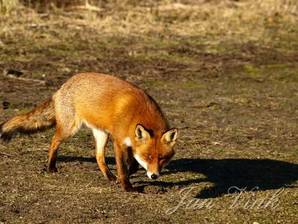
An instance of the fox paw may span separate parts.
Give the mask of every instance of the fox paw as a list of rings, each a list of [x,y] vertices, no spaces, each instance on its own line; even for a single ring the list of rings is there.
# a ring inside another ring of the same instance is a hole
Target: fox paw
[[[108,180],[114,182],[118,179],[117,178],[113,173],[110,172],[105,175]]]
[[[47,170],[49,173],[54,173],[58,172],[57,168],[55,167],[48,167]]]

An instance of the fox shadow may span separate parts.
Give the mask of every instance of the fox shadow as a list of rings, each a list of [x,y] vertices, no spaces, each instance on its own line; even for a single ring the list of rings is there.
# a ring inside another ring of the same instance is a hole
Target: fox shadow
[[[178,159],[173,161],[167,166],[167,170],[165,170],[164,174],[171,173],[183,173],[188,172],[198,174],[198,178],[186,180],[179,180],[172,182],[165,182],[159,181],[142,183],[166,187],[171,187],[178,186],[182,188],[194,184],[202,182],[209,182],[214,183],[212,187],[205,188],[201,190],[196,194],[195,198],[213,198],[221,196],[228,193],[233,193],[232,188],[237,192],[240,188],[244,191],[259,191],[291,187],[290,185],[294,183],[298,180],[298,164],[275,160],[265,159]],[[203,173],[205,177],[201,177]]]
[[[196,178],[179,180],[170,182],[162,181],[139,181],[133,182],[144,188],[145,186],[152,185],[164,188],[170,188],[175,187],[182,188],[203,182],[210,182],[214,184],[210,187],[201,190],[196,194],[195,198],[213,198],[221,196],[228,193],[234,193],[228,190],[232,188],[247,191],[260,191],[274,189],[295,187],[290,185],[294,183],[298,180],[298,164],[283,161],[267,159],[197,159],[185,158],[171,161],[163,173],[163,175],[170,174],[192,173],[199,176]],[[95,158],[61,156],[58,160],[65,162],[75,161],[86,162],[96,162]],[[108,157],[106,163],[110,165],[115,164],[114,158]],[[206,177],[202,177],[203,174]]]

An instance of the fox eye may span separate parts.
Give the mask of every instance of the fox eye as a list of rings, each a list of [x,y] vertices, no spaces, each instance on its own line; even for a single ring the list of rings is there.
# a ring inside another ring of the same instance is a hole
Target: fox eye
[[[163,163],[167,160],[163,158],[159,159],[160,164],[161,163]]]
[[[164,161],[169,160],[174,156],[175,152],[171,152],[173,153],[170,153],[166,155],[160,155],[158,158],[159,161]]]
[[[169,159],[169,158],[162,156],[164,157],[160,156],[158,159],[160,163],[164,163],[165,161]]]
[[[147,157],[150,162],[152,160],[152,156],[150,155],[147,156]]]

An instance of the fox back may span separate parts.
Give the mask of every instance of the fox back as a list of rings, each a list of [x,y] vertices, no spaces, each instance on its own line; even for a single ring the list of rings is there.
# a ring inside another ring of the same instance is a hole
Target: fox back
[[[135,135],[135,125],[142,124],[156,132],[165,131],[168,127],[167,121],[155,101],[142,90],[130,83],[112,76],[93,73],[83,73],[75,76],[68,80],[53,96],[56,114],[56,118],[65,125],[70,121],[66,119],[72,119],[73,126],[77,127],[84,123],[87,125],[101,129],[106,130],[115,137],[120,138],[127,137],[127,133]]]

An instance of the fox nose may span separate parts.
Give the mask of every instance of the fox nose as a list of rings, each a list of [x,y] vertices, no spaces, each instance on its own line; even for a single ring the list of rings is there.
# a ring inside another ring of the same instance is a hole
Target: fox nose
[[[155,179],[154,180],[158,178],[158,175],[154,174],[152,174],[151,177],[151,179]]]

